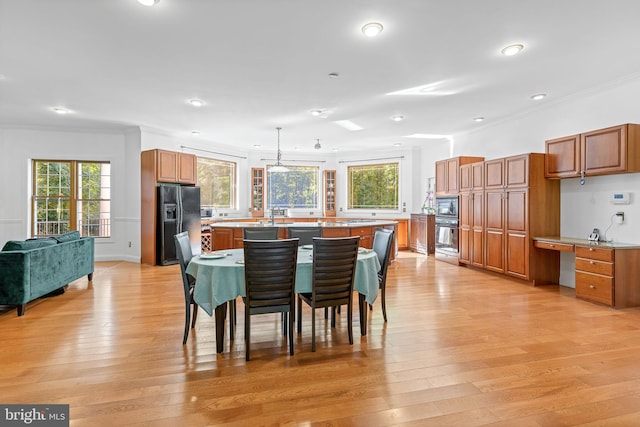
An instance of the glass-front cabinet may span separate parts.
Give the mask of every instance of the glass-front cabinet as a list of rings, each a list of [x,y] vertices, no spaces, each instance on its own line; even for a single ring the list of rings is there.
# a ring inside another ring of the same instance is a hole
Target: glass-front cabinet
[[[329,217],[336,217],[336,170],[325,170],[324,173],[324,216]]]
[[[251,211],[252,217],[264,217],[264,168],[252,168],[251,171],[252,192],[251,205]]]

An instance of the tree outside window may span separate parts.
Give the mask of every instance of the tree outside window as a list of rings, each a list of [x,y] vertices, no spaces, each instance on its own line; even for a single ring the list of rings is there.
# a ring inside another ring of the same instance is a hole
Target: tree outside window
[[[399,209],[399,163],[386,163],[384,164],[377,164],[350,166],[347,169],[348,181],[348,209],[365,209],[369,210],[384,209],[390,209],[395,210]]]
[[[268,209],[275,208],[292,208],[315,209],[318,207],[319,168],[312,166],[291,166],[287,165],[289,172],[267,172],[267,181]]]
[[[221,209],[232,209],[236,207],[236,163],[201,157],[197,157],[197,184],[200,188],[201,196],[201,207]]]

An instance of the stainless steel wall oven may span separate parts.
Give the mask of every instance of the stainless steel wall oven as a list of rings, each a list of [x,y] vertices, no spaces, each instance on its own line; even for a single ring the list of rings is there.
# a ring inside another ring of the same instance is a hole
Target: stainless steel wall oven
[[[459,223],[458,200],[458,196],[436,196],[436,216],[435,220],[436,226],[436,252],[445,255],[458,258],[458,229]]]

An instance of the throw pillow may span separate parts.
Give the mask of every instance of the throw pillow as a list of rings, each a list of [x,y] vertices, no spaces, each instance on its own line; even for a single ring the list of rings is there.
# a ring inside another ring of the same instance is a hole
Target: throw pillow
[[[80,239],[80,235],[79,231],[70,231],[72,232],[68,232],[56,237],[54,237],[57,242],[59,243],[63,243],[78,240]]]
[[[43,238],[41,239],[31,239],[24,241],[8,241],[1,250],[3,251],[25,251],[50,246],[57,245],[57,240],[50,238]]]

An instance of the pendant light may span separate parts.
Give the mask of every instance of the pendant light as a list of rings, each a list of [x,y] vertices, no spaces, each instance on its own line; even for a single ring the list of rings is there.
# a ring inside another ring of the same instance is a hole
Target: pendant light
[[[320,142],[320,140],[319,139],[315,140],[317,141],[314,147],[316,150],[320,150],[322,148]]]
[[[282,165],[281,161],[280,140],[280,133],[281,127],[277,127],[277,142],[278,146],[277,153],[277,160],[275,164],[270,168],[269,169],[270,172],[289,172],[289,169]]]

